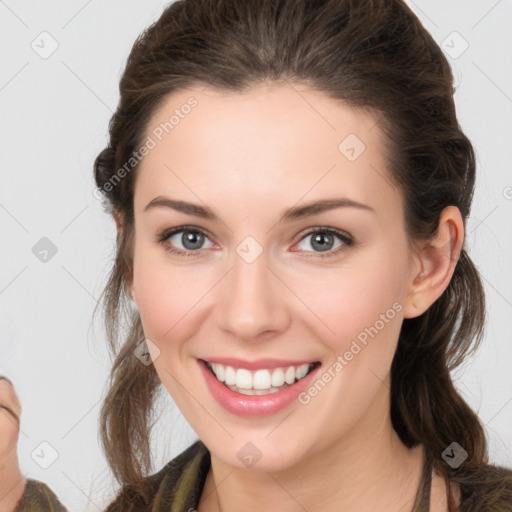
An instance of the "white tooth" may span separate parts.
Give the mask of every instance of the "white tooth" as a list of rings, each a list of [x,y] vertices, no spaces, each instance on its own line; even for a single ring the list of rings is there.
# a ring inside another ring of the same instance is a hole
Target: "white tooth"
[[[237,388],[242,389],[252,389],[252,375],[250,371],[246,369],[238,369],[236,372],[236,382],[235,384]]]
[[[215,364],[217,365],[214,365],[214,371],[217,377],[217,378],[220,382],[224,382],[225,378],[225,373],[223,365],[219,364]]]
[[[225,368],[225,376],[224,374],[225,379],[225,383],[228,385],[235,385],[236,381],[236,374],[234,368],[230,366],[229,366]]]
[[[256,390],[263,390],[271,388],[270,372],[265,369],[262,370],[258,370],[254,373],[252,385],[252,388]]]
[[[295,368],[291,366],[286,370],[284,378],[286,383],[291,385],[292,384],[295,382]]]
[[[309,368],[309,364],[304,364],[300,366],[299,366],[296,371],[296,378],[300,380],[302,378],[307,374]]]
[[[274,387],[279,387],[283,385],[285,381],[284,372],[282,368],[278,368],[273,371],[271,379],[271,385]]]
[[[238,389],[237,388],[237,392],[241,394],[248,395],[253,395],[255,394],[254,390],[250,389],[240,389],[242,388]]]

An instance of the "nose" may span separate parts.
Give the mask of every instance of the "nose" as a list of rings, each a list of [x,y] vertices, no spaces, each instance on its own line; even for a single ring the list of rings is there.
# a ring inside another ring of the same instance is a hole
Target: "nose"
[[[219,328],[230,333],[239,340],[253,341],[274,336],[286,329],[290,321],[289,307],[292,294],[279,277],[268,265],[267,259],[264,252],[256,260],[249,263],[236,253],[232,269],[223,281],[220,291],[221,296],[217,304],[220,309],[218,316]]]

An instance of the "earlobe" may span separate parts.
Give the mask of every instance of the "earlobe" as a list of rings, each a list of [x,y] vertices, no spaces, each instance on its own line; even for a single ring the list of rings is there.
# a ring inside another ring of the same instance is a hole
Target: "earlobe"
[[[444,209],[440,216],[438,229],[433,238],[425,243],[419,253],[415,257],[417,262],[415,275],[412,275],[408,293],[404,302],[404,318],[413,318],[421,315],[441,296],[448,286],[452,277],[462,249],[464,238],[464,224],[459,210],[454,206],[449,206]]]

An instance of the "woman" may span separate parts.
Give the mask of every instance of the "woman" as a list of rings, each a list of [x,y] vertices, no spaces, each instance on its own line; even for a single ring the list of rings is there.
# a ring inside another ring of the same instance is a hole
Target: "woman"
[[[115,358],[108,395],[102,407],[101,434],[109,464],[123,487],[108,510],[337,510],[512,510],[512,472],[488,464],[483,426],[453,386],[450,373],[481,341],[485,297],[478,273],[464,248],[464,226],[470,210],[475,178],[474,152],[456,120],[451,70],[445,56],[403,1],[186,1],[174,2],[134,45],[120,84],[120,102],[110,124],[110,142],[95,161],[95,178],[119,229],[116,261],[104,295],[106,322]],[[162,383],[201,439],[153,477],[143,479],[150,462],[148,434],[154,396]],[[117,334],[125,313],[132,316],[128,336]],[[123,306],[128,296],[138,309],[132,314]]]
[[[483,333],[484,295],[478,272],[464,249],[465,221],[469,215],[475,179],[474,152],[456,120],[451,70],[444,55],[407,6],[399,0],[354,1],[185,0],[173,3],[134,45],[121,80],[119,105],[110,123],[109,144],[95,160],[95,180],[118,227],[117,257],[103,296],[107,332],[115,360],[101,418],[102,441],[109,464],[122,487],[107,511],[351,510],[410,511],[414,512],[512,510],[512,471],[489,465],[482,423],[454,388],[449,372],[477,347]],[[201,439],[155,474],[148,476],[153,403],[162,384]]]
[[[17,450],[17,443],[19,435],[20,417],[22,408],[11,380],[0,374],[0,509],[4,512],[40,512],[44,511],[59,512],[66,512],[65,508],[51,489],[43,482],[29,478],[25,478],[19,468]]]

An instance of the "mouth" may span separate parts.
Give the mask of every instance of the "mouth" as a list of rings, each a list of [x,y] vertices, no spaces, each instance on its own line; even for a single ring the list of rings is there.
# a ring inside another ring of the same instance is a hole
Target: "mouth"
[[[216,362],[202,360],[216,380],[232,391],[244,395],[256,395],[258,396],[276,393],[292,386],[307,376],[322,363],[316,362],[278,366],[269,368],[260,368],[253,370],[246,368],[227,365]]]

